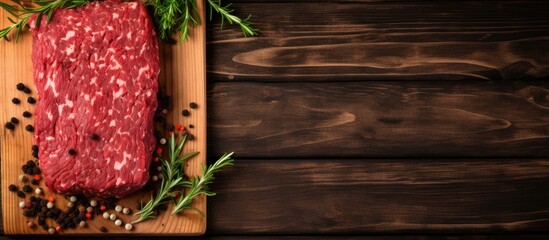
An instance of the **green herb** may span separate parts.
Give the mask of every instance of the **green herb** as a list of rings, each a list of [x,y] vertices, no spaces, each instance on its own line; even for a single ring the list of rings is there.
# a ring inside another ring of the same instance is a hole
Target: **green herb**
[[[201,23],[198,15],[197,0],[150,0],[146,3],[154,7],[154,14],[156,21],[155,21],[161,38],[168,41],[175,32],[180,31],[180,42],[184,41],[189,36],[189,27],[193,27]],[[239,25],[243,32],[244,36],[252,36],[257,35],[257,29],[253,28],[251,23],[249,20],[251,15],[244,19],[242,19],[232,14],[235,10],[231,8],[231,3],[223,6],[220,0],[208,0],[210,11],[210,20],[212,20],[213,14],[214,11],[221,15],[221,27],[223,27],[225,22]]]
[[[33,0],[32,3],[38,4],[38,7],[27,7],[17,0],[12,0],[12,2],[16,4],[16,7],[10,5],[6,3],[0,2],[0,7],[12,15],[15,19],[8,17],[8,19],[12,24],[5,28],[0,30],[0,38],[3,38],[7,40],[7,35],[13,30],[15,30],[15,40],[18,41],[19,36],[26,28],[31,16],[37,14],[35,25],[38,27],[44,14],[47,16],[47,24],[51,19],[54,11],[58,8],[73,8],[84,5],[90,2],[89,0]]]
[[[173,201],[178,192],[182,194],[180,199],[177,203],[173,213],[178,213],[185,209],[194,209],[200,212],[200,210],[189,206],[194,198],[202,194],[209,196],[216,195],[208,190],[208,186],[214,179],[213,174],[219,171],[225,166],[233,165],[234,161],[231,157],[233,153],[225,154],[212,165],[207,168],[202,167],[202,176],[193,178],[189,180],[185,180],[184,167],[186,160],[198,154],[198,152],[193,152],[182,155],[182,150],[186,142],[187,135],[176,145],[175,137],[173,133],[169,142],[169,159],[162,160],[162,175],[163,177],[156,195],[152,196],[150,200],[143,206],[141,210],[133,215],[139,215],[139,219],[135,220],[132,224],[141,222],[148,219],[154,218],[154,210],[159,206],[167,203]],[[187,194],[185,194],[185,188],[189,188]]]
[[[180,30],[179,40],[182,42],[189,36],[190,28],[200,24],[200,20],[197,5],[197,0],[147,0],[146,4],[154,7],[154,15],[156,28],[161,38],[165,40],[170,40],[172,35]],[[17,5],[15,6],[0,2],[0,7],[12,15],[16,19],[8,18],[12,25],[0,30],[0,38],[5,38],[7,41],[7,36],[12,30],[16,30],[15,35],[16,42],[21,32],[25,31],[30,18],[33,14],[37,14],[36,23],[38,27],[44,13],[47,17],[48,24],[56,8],[73,8],[84,5],[91,2],[93,0],[33,0],[31,1],[39,7],[27,7],[22,4],[20,0],[10,0]],[[234,9],[231,8],[231,4],[222,5],[221,0],[208,0],[210,11],[210,20],[212,20],[214,10],[221,16],[221,28],[225,23],[238,25],[243,31],[244,36],[252,36],[257,35],[258,30],[253,27],[250,21],[251,14],[245,20],[233,15]]]

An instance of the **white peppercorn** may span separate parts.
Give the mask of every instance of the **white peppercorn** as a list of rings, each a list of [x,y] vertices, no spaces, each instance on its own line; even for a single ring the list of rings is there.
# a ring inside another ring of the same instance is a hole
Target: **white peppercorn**
[[[18,180],[23,183],[28,181],[28,177],[24,174],[22,174],[18,176]]]
[[[110,215],[108,212],[104,212],[103,214],[103,218],[105,219],[109,219]]]
[[[109,215],[111,216],[109,218],[114,221],[115,219],[116,221],[117,217],[114,213]]]
[[[121,207],[123,206],[117,205],[115,207],[115,211],[117,212],[121,212],[123,208]]]
[[[96,200],[92,200],[91,199],[90,204],[92,207],[96,207],[97,205],[97,201]]]
[[[77,201],[77,197],[75,196],[70,196],[69,200],[71,201],[69,202],[73,202],[73,203]]]
[[[35,190],[35,194],[40,195],[41,195],[43,191],[42,190],[41,188],[36,188]]]
[[[122,225],[122,221],[119,219],[118,218],[115,222],[116,227],[117,226],[121,226]]]
[[[55,234],[56,230],[52,227],[51,226],[48,230],[48,233],[51,234]]]
[[[67,205],[69,208],[74,207],[74,202],[68,202]]]
[[[165,138],[161,138],[159,141],[161,145],[162,145],[166,144],[167,140]]]
[[[80,221],[79,224],[80,227],[85,227],[86,226],[86,222],[84,221]]]
[[[23,201],[22,200],[19,204],[20,209],[21,208],[25,208],[26,206],[25,202]]]
[[[126,207],[124,208],[123,208],[122,212],[124,212],[122,213],[126,215],[130,214],[130,209]]]
[[[133,229],[133,225],[129,223],[128,222],[125,226],[125,229],[129,231]]]
[[[50,209],[53,208],[54,204],[53,206],[53,202],[48,202],[46,206],[49,210]]]
[[[92,209],[94,208],[90,206],[86,208],[86,212],[91,213],[92,213],[94,209]]]

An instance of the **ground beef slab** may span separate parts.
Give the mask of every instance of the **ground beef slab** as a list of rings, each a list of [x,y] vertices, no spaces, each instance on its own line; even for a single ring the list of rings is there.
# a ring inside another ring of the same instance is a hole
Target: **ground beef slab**
[[[35,82],[39,98],[35,113],[35,141],[39,147],[39,159],[46,183],[51,191],[63,194],[81,194],[104,197],[122,197],[143,187],[149,177],[148,171],[155,143],[153,131],[153,117],[157,104],[158,77],[160,69],[157,39],[152,23],[144,5],[139,2],[125,2],[108,0],[89,4],[79,8],[56,10],[49,24],[44,17],[38,27],[34,25],[34,18],[30,21],[33,34],[33,50],[32,57]],[[98,134],[99,140],[92,139],[92,134]]]

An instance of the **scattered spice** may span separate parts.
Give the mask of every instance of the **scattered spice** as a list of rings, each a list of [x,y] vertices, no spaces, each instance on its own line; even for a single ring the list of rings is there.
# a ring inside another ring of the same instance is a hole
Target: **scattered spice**
[[[28,181],[28,177],[25,175],[24,174],[20,174],[18,177],[19,182],[20,182],[24,183]]]
[[[12,184],[10,184],[8,188],[10,190],[8,191],[15,192],[18,190],[18,189],[16,185]]]
[[[39,174],[35,174],[33,177],[34,180],[39,181],[41,180],[41,176]]]
[[[48,202],[46,205],[46,206],[48,209],[52,209],[54,205],[53,206],[53,202]]]
[[[107,232],[107,228],[106,228],[103,226],[101,226],[100,229],[101,232]]]
[[[12,99],[12,103],[15,104],[20,104],[21,103],[20,99],[19,99],[15,97],[15,98]]]
[[[79,226],[83,228],[84,227],[86,226],[86,222],[82,220],[82,221],[79,222]]]
[[[91,200],[89,204],[93,207],[96,207],[97,205],[97,201],[95,200]]]
[[[31,89],[27,87],[26,86],[23,90],[24,93],[29,94],[31,93]]]
[[[51,234],[55,234],[56,230],[52,227],[51,226],[48,230],[48,233]]]
[[[182,111],[182,115],[185,117],[187,117],[191,114],[190,113],[189,111],[185,109],[185,110]]]
[[[115,211],[117,212],[121,212],[123,208],[122,206],[118,205],[115,206]]]
[[[24,192],[20,191],[18,191],[17,194],[18,197],[21,198],[25,198],[26,196]]]
[[[23,91],[26,87],[23,83],[18,83],[16,86],[17,90],[19,91]]]
[[[117,217],[113,212],[111,215],[110,213],[109,219],[113,221],[114,221],[118,218]]]
[[[191,123],[188,127],[192,129],[193,127],[194,129],[194,125],[192,124]]]
[[[33,132],[34,131],[34,127],[33,126],[29,124],[29,125],[26,126],[25,129],[30,132]]]
[[[28,221],[26,225],[28,226],[26,227],[33,228],[35,227],[35,225],[32,221]]]
[[[187,139],[190,140],[194,140],[195,138],[193,134],[187,134]]]
[[[71,148],[71,149],[68,150],[68,154],[71,155],[76,155],[76,150],[75,150]]]
[[[32,147],[31,147],[33,152],[38,152],[39,148],[38,145],[32,145]]]
[[[22,115],[24,116],[22,117],[28,118],[32,116],[32,113],[28,112],[29,111],[24,111]]]
[[[121,226],[122,225],[122,221],[120,219],[116,219],[118,220],[115,220],[115,225],[117,226]]]
[[[15,129],[15,125],[11,122],[6,122],[5,127],[6,129],[13,130]]]
[[[24,191],[22,192],[29,193],[33,191],[32,187],[31,187],[28,185],[24,185],[22,189]]]
[[[198,107],[197,103],[193,102],[192,101],[189,105],[190,108],[192,109],[196,109]]]
[[[123,213],[123,214],[127,215],[131,213],[131,210],[129,208],[125,207],[124,207],[122,211]]]
[[[14,124],[18,124],[19,122],[19,121],[16,117],[12,117],[10,120],[10,122]]]
[[[32,97],[29,96],[27,99],[27,102],[30,104],[35,104],[36,103],[36,99]]]
[[[43,191],[41,188],[36,188],[35,190],[35,194],[40,195],[44,192]]]
[[[129,223],[128,222],[125,226],[125,229],[129,231],[133,229],[133,225]]]
[[[103,211],[107,210],[107,207],[105,205],[101,205],[100,208],[101,211]]]
[[[24,207],[25,209],[26,205],[24,201],[20,201],[22,202],[19,202],[19,208],[23,209]]]
[[[40,184],[39,183],[39,181],[37,181],[37,180],[33,178],[32,180],[31,178],[31,184],[36,185]]]

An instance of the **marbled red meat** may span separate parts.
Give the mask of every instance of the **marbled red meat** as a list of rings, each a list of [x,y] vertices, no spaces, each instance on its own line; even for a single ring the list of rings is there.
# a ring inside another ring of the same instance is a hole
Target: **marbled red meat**
[[[45,23],[45,16],[38,27],[31,24],[33,35],[33,50],[32,57],[35,82],[39,98],[35,112],[35,141],[39,148],[39,160],[48,188],[57,193],[107,197],[122,197],[139,189],[148,181],[149,175],[148,171],[155,142],[153,131],[153,117],[157,104],[158,77],[160,69],[157,39],[151,20],[143,4],[139,2],[126,2],[110,0],[90,4],[74,9],[57,9],[50,23]],[[98,134],[99,140],[92,139],[92,134]],[[74,155],[69,154],[71,149],[76,150]]]

